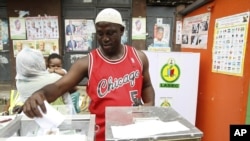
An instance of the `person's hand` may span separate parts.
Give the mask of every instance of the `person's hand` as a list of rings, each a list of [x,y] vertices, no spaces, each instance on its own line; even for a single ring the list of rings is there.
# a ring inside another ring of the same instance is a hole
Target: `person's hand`
[[[51,73],[55,72],[54,71],[54,68],[50,68],[47,70]]]
[[[41,109],[43,113],[46,113],[46,110],[44,102],[46,99],[43,93],[39,91],[35,93],[28,98],[25,102],[23,106],[23,111],[25,114],[27,116],[31,118],[38,117],[42,117],[42,115],[39,110],[38,107],[38,105]]]
[[[20,105],[16,105],[13,109],[12,112],[15,113],[20,114],[22,112],[23,108],[24,107]]]

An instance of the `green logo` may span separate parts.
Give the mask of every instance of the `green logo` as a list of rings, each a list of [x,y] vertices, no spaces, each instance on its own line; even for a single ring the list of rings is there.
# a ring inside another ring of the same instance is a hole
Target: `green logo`
[[[161,74],[160,74],[162,79],[166,82],[168,83],[172,83],[178,80],[180,76],[180,70],[178,65],[176,64],[174,59],[172,58],[170,58],[167,63],[167,64],[164,65],[161,70]],[[167,84],[163,83],[159,85],[162,87],[179,87],[179,84]]]

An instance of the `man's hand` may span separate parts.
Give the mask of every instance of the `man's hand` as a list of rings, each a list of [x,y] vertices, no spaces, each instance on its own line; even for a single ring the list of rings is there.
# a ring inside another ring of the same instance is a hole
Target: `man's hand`
[[[46,110],[44,102],[46,99],[43,93],[44,92],[39,91],[37,92],[36,92],[28,98],[25,102],[23,106],[23,111],[25,114],[26,115],[31,118],[38,117],[42,117],[42,115],[39,110],[38,107],[38,105],[41,109],[43,113],[46,113]]]
[[[12,112],[15,113],[20,114],[23,110],[23,106],[19,105],[17,105],[13,108]]]

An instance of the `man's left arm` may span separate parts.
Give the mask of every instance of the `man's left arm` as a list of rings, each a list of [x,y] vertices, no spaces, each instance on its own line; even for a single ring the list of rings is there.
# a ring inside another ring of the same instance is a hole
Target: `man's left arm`
[[[142,100],[144,104],[142,105],[147,106],[154,106],[155,102],[155,92],[151,82],[149,71],[149,64],[147,56],[141,51],[139,51],[139,55],[143,64],[143,77],[142,94]]]

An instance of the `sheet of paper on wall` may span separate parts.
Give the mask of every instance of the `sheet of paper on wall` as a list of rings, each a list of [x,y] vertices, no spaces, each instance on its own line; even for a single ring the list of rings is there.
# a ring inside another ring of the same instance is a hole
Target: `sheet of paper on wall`
[[[36,123],[42,128],[44,129],[48,129],[58,127],[65,119],[65,117],[59,112],[54,108],[46,101],[44,101],[46,108],[47,112],[46,114],[41,111],[40,107],[38,107],[40,111],[41,112],[43,117],[41,118],[35,118]]]
[[[132,139],[148,137],[153,135],[165,133],[170,133],[175,132],[186,131],[191,130],[179,122],[177,121],[165,122],[158,120],[147,120],[149,121],[140,122],[134,123],[136,124],[131,124],[123,126],[111,126],[112,133],[114,138],[121,139],[129,139],[134,138]],[[139,131],[141,132],[138,132]],[[127,134],[124,134],[125,133]]]

